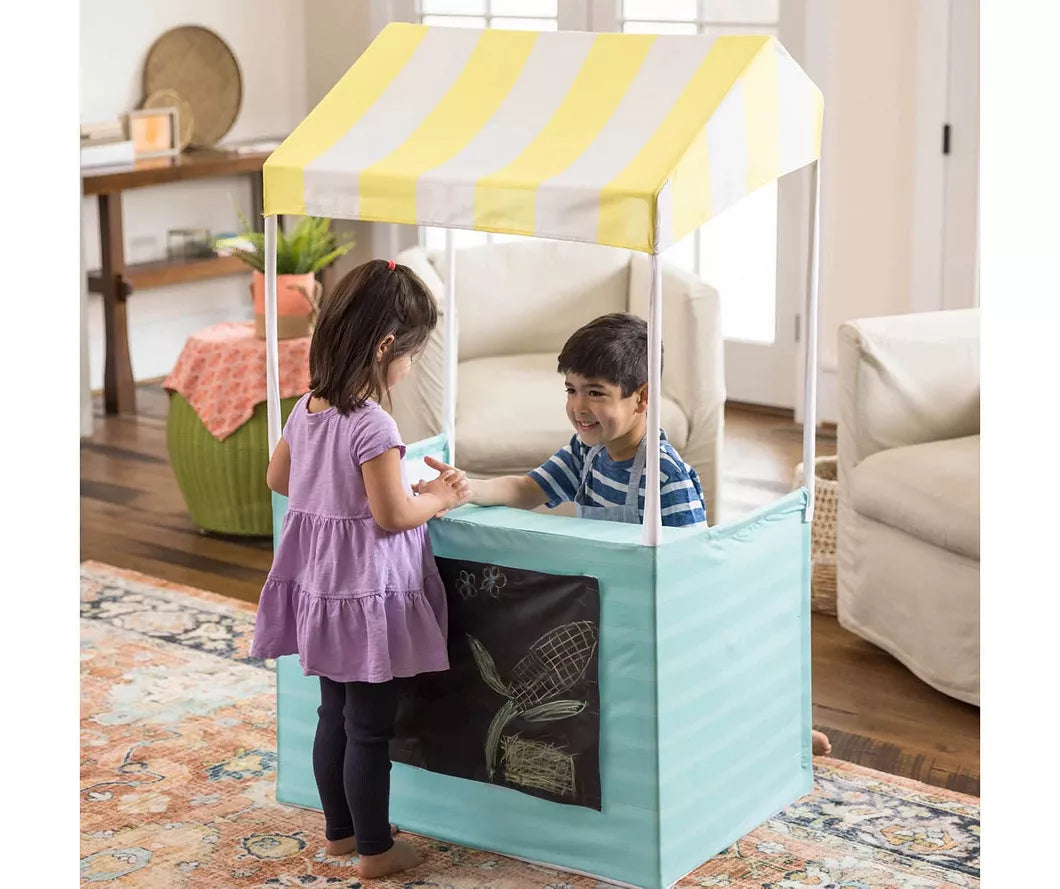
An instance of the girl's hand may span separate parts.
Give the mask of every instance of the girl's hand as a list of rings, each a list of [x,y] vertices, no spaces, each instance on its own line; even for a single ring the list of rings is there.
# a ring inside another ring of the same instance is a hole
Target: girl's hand
[[[471,483],[467,478],[465,472],[438,460],[433,457],[427,456],[425,460],[426,465],[440,472],[439,478],[450,478],[455,485],[462,482],[468,486],[468,499],[473,494]],[[431,482],[419,481],[413,486],[413,491],[417,494],[427,493],[430,489],[426,486],[439,479],[435,479]],[[436,512],[434,518],[440,518],[447,514],[453,506]],[[459,505],[470,501],[465,498]]]
[[[432,494],[440,498],[446,507],[437,514],[441,514],[466,503],[470,500],[470,486],[464,472],[454,469],[448,469],[435,479],[426,482],[420,481],[415,487],[416,494]]]

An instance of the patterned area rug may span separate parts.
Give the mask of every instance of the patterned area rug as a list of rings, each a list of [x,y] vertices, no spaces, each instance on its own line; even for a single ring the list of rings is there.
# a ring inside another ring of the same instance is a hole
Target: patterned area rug
[[[275,685],[272,664],[248,656],[254,613],[253,606],[88,561],[82,565],[81,883],[110,883],[118,887],[181,887],[271,889],[278,887],[359,889],[352,859],[330,858],[323,853],[323,817],[275,803]],[[819,759],[814,791],[681,881],[677,886],[788,889],[944,889],[979,886],[979,800],[832,760]],[[426,856],[425,863],[397,879],[366,884],[381,889],[600,889],[608,884],[422,838],[410,837]]]

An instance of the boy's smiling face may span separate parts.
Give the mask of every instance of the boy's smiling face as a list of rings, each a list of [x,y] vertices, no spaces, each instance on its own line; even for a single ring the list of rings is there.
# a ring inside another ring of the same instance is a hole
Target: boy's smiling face
[[[646,429],[647,386],[642,386],[628,397],[624,397],[620,386],[599,378],[586,378],[574,373],[566,373],[565,380],[567,396],[566,407],[568,417],[582,442],[589,447],[599,444],[604,444],[613,460],[626,460],[634,456]]]

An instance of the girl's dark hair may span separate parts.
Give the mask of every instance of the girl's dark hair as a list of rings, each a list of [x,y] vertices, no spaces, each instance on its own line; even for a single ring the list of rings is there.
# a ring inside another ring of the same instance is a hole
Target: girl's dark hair
[[[325,400],[343,414],[361,408],[370,397],[381,402],[384,396],[389,400],[388,371],[394,359],[421,350],[437,323],[437,310],[431,293],[419,277],[403,264],[390,267],[386,260],[372,260],[353,269],[343,277],[323,300],[311,343],[309,358],[311,394]],[[395,338],[381,362],[376,361],[377,347],[391,334]]]
[[[646,322],[634,314],[614,313],[599,317],[580,328],[568,339],[558,357],[558,373],[573,373],[588,379],[599,379],[620,387],[624,398],[628,398],[648,381],[648,334]]]

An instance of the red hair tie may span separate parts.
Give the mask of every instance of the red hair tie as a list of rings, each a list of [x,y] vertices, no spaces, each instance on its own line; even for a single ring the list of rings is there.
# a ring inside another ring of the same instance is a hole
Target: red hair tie
[[[388,269],[390,270],[394,270],[396,266],[394,260],[389,260],[387,261]]]

